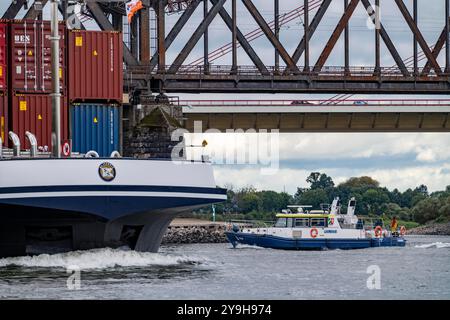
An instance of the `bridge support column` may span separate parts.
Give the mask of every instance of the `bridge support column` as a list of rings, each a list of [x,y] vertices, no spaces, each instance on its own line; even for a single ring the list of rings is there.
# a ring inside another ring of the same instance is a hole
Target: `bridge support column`
[[[181,148],[178,141],[172,141],[172,133],[177,129],[182,127],[182,110],[180,106],[173,105],[163,100],[168,98],[164,96],[157,96],[141,95],[139,104],[134,106],[129,111],[127,117],[129,121],[129,126],[124,129],[124,140],[123,144],[124,156],[139,158],[171,158],[174,148],[178,148],[177,150],[179,157],[184,158],[184,144]]]

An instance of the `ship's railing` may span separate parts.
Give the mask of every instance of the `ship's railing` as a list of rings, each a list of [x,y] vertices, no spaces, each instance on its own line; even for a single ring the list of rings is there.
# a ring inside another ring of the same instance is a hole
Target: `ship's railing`
[[[273,227],[275,222],[273,221],[252,220],[243,220],[233,219],[227,221],[228,228],[232,228],[236,225],[239,229],[250,228],[266,228]]]
[[[31,157],[38,158],[50,158],[52,154],[49,152],[38,152],[36,155],[32,156],[32,152],[29,150],[21,150],[19,156],[15,156],[13,149],[3,148],[1,152],[0,160],[1,159],[24,158],[33,158]]]

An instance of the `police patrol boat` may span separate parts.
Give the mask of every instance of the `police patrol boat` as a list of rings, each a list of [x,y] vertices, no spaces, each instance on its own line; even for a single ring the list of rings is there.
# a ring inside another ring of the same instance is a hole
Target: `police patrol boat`
[[[239,244],[253,245],[267,248],[303,250],[338,249],[355,249],[385,246],[405,246],[406,241],[403,237],[407,229],[402,227],[400,232],[391,232],[387,230],[383,230],[381,226],[365,226],[363,220],[358,218],[355,214],[356,202],[354,198],[349,201],[346,214],[341,214],[341,201],[336,197],[330,206],[323,206],[321,210],[308,210],[309,206],[294,206],[276,215],[277,219],[274,227],[253,228],[241,227],[235,223],[226,233],[229,242],[235,247]],[[296,212],[292,212],[291,208],[297,208]]]

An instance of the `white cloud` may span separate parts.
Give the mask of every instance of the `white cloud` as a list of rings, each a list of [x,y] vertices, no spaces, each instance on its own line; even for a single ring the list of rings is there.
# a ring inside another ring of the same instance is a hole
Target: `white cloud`
[[[430,191],[442,190],[448,185],[450,185],[450,164],[446,164],[442,166],[437,166],[421,167],[417,166],[407,167],[400,169],[377,169],[373,170],[359,169],[327,169],[325,173],[332,177],[335,183],[338,184],[346,180],[350,177],[359,176],[370,176],[379,181],[382,186],[387,186],[390,190],[397,188],[402,191],[424,184],[427,185]],[[241,168],[236,168],[232,166],[221,167],[215,167],[215,173],[217,184],[222,186],[231,185],[235,188],[245,187],[251,185],[255,187],[259,190],[272,190],[281,191],[285,190],[293,195],[296,191],[297,187],[307,187],[308,185],[305,180],[312,170],[292,169],[280,169],[276,175],[270,176],[261,175],[259,168],[255,167]]]
[[[335,159],[383,157],[405,156],[413,155],[418,162],[430,162],[450,160],[450,134],[446,133],[325,133],[299,133],[297,134],[279,134],[279,156],[281,160],[302,159]],[[205,138],[209,143],[207,151],[214,154],[221,154],[224,147],[233,154],[245,147],[248,147],[248,143],[241,143],[247,139],[238,138],[236,134],[201,134],[194,137],[194,142],[198,144]]]

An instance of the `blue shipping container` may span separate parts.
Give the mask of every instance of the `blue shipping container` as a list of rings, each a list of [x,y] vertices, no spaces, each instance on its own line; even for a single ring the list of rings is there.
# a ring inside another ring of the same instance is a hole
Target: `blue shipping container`
[[[72,149],[75,152],[85,153],[92,150],[96,151],[101,157],[109,157],[113,151],[119,151],[120,129],[120,106],[108,104],[75,104],[71,106],[71,127]]]

